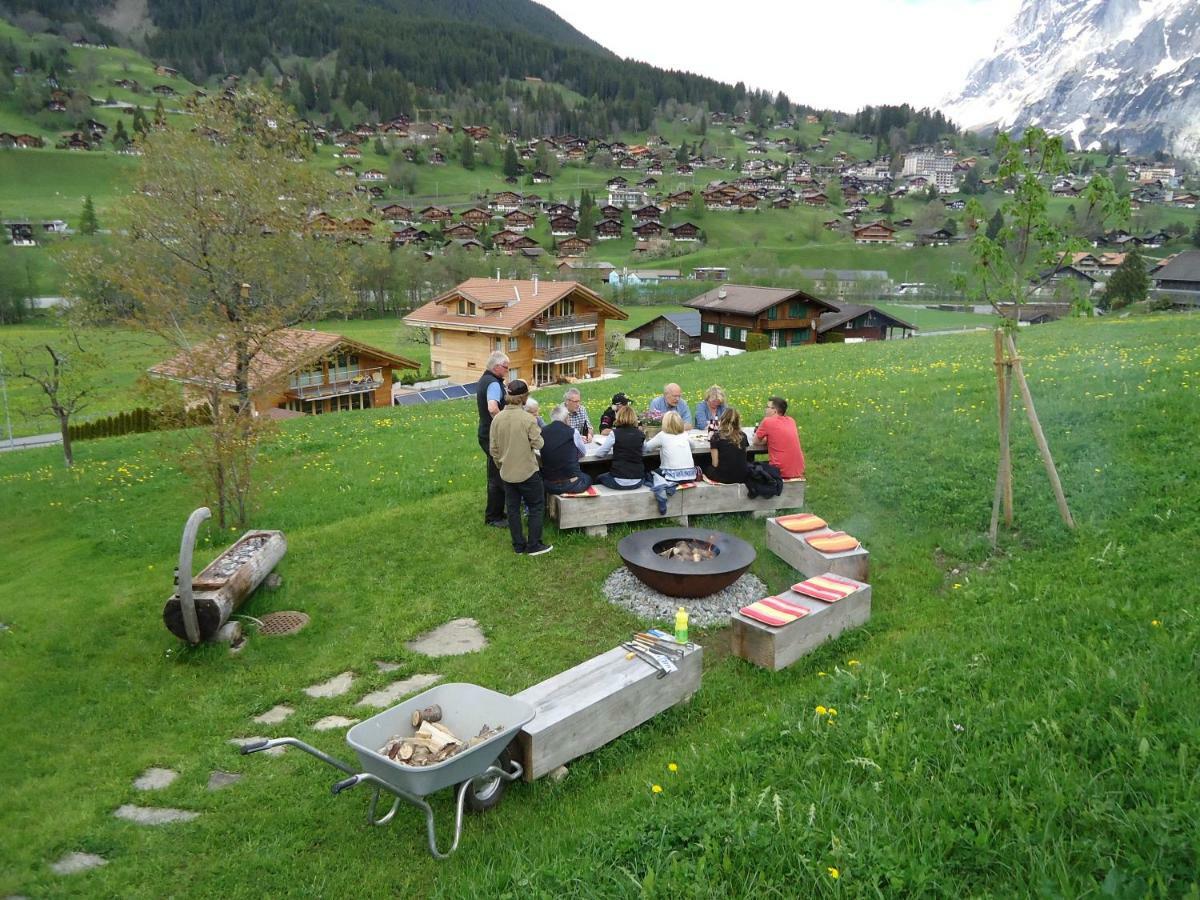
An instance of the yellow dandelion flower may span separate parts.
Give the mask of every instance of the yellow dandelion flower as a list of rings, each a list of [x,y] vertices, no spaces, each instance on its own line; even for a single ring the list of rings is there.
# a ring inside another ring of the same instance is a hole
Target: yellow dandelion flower
[[[1157,619],[1153,619],[1150,624],[1154,627],[1161,627],[1161,621]]]
[[[651,789],[654,794],[662,794],[663,788],[658,784],[654,784]]]
[[[823,716],[827,714],[827,709],[822,705],[818,705],[814,708],[817,715]]]
[[[830,878],[836,880],[840,878],[840,873],[838,869],[834,867],[827,867],[827,871]]]
[[[668,770],[673,773],[678,772],[678,765],[674,762],[670,762],[668,765]]]
[[[827,673],[823,671],[819,671],[818,673],[818,677],[826,677]]]
[[[860,661],[856,659],[851,659],[847,662],[849,666],[857,666],[861,665]]]
[[[832,707],[828,709],[828,715],[832,717],[837,715],[837,709]]]

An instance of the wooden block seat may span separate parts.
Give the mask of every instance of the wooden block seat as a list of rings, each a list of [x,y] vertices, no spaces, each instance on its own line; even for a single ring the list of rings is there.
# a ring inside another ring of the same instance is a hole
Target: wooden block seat
[[[839,575],[862,582],[869,582],[869,552],[862,546],[852,550],[834,553],[824,553],[812,547],[806,538],[833,533],[833,529],[825,528],[806,533],[791,533],[773,519],[768,517],[766,524],[767,547],[784,561],[809,578],[826,573]]]
[[[780,496],[769,498],[750,498],[745,485],[721,484],[697,482],[694,487],[676,491],[668,500],[667,513],[660,514],[652,491],[645,487],[620,492],[597,484],[595,497],[564,497],[560,495],[548,495],[548,517],[556,523],[559,529],[586,528],[589,535],[605,535],[608,525],[655,519],[676,518],[685,526],[689,515],[747,512],[764,515],[783,510],[803,507],[806,483],[802,480],[785,482]]]
[[[785,668],[823,643],[836,637],[845,631],[863,624],[869,619],[871,608],[871,586],[857,581],[857,589],[840,600],[830,603],[789,590],[778,594],[781,598],[810,610],[808,614],[782,627],[770,627],[739,612],[731,617],[731,646],[732,654],[773,672]]]
[[[536,716],[519,733],[517,739],[526,781],[531,781],[585,754],[595,750],[674,705],[691,697],[700,688],[703,649],[694,643],[677,663],[678,670],[659,679],[657,669],[638,658],[626,659],[627,650],[617,647],[527,689],[515,697],[534,706]]]

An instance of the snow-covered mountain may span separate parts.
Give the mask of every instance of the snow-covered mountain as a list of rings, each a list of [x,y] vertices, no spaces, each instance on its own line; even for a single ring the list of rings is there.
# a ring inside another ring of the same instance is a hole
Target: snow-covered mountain
[[[1024,0],[1015,21],[997,43],[992,56],[974,67],[962,92],[945,100],[941,108],[957,123],[967,128],[1040,126],[1066,137],[1081,149],[1105,140],[1141,154],[1163,149],[1188,158],[1200,159],[1200,0]]]

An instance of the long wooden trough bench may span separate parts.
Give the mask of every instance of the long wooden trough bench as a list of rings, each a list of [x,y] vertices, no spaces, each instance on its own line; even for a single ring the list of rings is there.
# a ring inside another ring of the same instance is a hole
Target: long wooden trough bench
[[[862,625],[869,619],[871,610],[871,586],[857,581],[857,590],[831,604],[790,590],[777,595],[807,609],[809,614],[781,627],[772,627],[738,612],[731,618],[731,648],[734,655],[771,671],[778,671],[790,665],[825,641],[833,639],[846,630]]]
[[[808,577],[831,573],[862,582],[869,582],[869,552],[861,546],[853,550],[834,553],[825,553],[813,548],[805,538],[830,533],[831,529],[827,528],[805,533],[792,533],[776,522],[775,518],[768,518],[766,524],[766,546],[785,562]]]
[[[667,512],[660,515],[653,491],[645,487],[620,492],[597,484],[597,497],[568,497],[549,495],[548,514],[561,530],[584,528],[589,536],[605,536],[608,525],[647,520],[676,518],[686,527],[690,515],[742,512],[749,512],[764,516],[784,510],[803,508],[806,482],[801,479],[785,482],[780,496],[768,498],[750,498],[745,485],[696,483],[694,487],[676,491],[668,500]]]
[[[693,643],[677,663],[678,670],[659,678],[657,670],[639,658],[628,659],[625,648],[617,647],[521,692],[515,697],[531,704],[536,712],[535,717],[517,736],[525,780],[532,781],[585,754],[597,749],[670,707],[691,697],[700,688],[703,650]]]

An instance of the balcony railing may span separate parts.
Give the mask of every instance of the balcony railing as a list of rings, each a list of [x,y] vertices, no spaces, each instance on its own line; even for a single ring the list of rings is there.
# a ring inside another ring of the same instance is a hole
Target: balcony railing
[[[535,347],[533,352],[534,362],[558,362],[576,359],[582,359],[597,353],[598,344],[595,340],[566,346],[547,348],[539,348]]]
[[[533,331],[542,333],[565,332],[595,328],[598,324],[598,313],[576,315],[547,317],[535,320],[532,326]]]
[[[382,368],[374,368],[346,374],[334,380],[316,384],[289,387],[288,394],[295,399],[310,400],[346,395],[372,392],[384,383]]]

